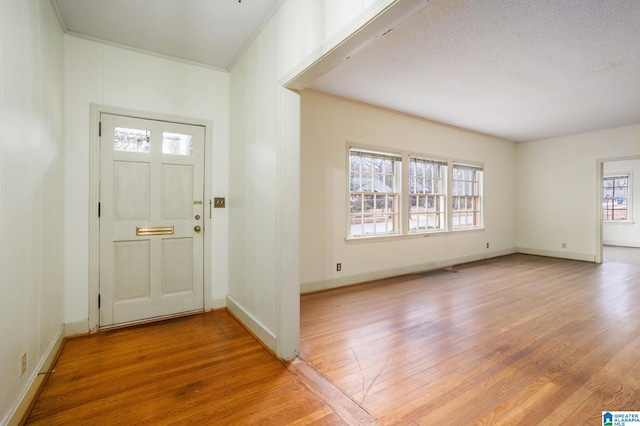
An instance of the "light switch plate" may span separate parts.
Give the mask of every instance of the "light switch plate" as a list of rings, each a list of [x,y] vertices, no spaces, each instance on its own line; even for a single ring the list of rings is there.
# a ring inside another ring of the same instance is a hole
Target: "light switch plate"
[[[214,208],[225,208],[225,198],[223,197],[215,197],[214,200]]]

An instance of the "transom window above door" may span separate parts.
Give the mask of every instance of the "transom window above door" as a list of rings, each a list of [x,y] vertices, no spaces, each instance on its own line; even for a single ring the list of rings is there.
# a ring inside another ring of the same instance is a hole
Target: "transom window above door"
[[[149,153],[151,148],[150,143],[151,135],[151,131],[147,129],[138,129],[118,127],[114,129],[114,150],[119,151],[141,153]],[[168,132],[162,132],[162,153],[168,155],[193,156],[194,147],[193,146],[193,135]]]

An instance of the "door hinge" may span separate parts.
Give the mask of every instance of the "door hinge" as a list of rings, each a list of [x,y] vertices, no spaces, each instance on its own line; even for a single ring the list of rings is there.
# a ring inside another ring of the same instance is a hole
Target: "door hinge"
[[[99,132],[98,136],[101,137],[101,131],[102,125],[101,127],[101,122],[99,122],[98,134]]]
[[[102,307],[101,306],[101,296],[102,295],[98,294],[98,308]]]
[[[98,216],[100,219],[101,213],[101,204],[99,201],[98,206]]]

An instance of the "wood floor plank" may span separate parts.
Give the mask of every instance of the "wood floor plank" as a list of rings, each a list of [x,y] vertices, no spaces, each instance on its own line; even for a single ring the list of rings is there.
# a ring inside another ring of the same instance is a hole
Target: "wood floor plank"
[[[602,410],[630,409],[640,396],[634,371],[639,355],[635,340],[640,334],[640,307],[629,301],[640,300],[640,249],[622,249],[624,256],[615,256],[603,265],[523,255],[515,255],[461,266],[458,273],[434,278],[411,275],[302,296],[301,355],[341,390],[359,403],[382,424],[580,424],[597,420]]]
[[[26,422],[30,425],[57,425],[80,424],[84,425],[175,424],[286,424],[304,419],[323,424],[342,424],[342,420],[267,351],[226,312],[218,311],[205,314],[67,340],[61,356]]]
[[[640,249],[606,248],[604,265],[524,255],[515,255],[457,266],[458,273],[433,278],[409,275],[301,296],[301,353],[298,361],[282,365],[225,311],[107,332],[68,341],[26,424],[182,424],[357,425],[435,424],[528,425],[600,424],[601,410],[640,410],[640,283]]]

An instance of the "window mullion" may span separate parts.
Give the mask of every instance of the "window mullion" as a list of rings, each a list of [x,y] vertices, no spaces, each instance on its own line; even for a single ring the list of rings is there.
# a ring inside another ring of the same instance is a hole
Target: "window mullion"
[[[409,181],[409,170],[410,168],[408,163],[409,159],[407,154],[403,154],[402,159],[402,165],[406,166],[401,168],[401,184],[400,188],[405,190],[400,191],[398,210],[401,230],[402,234],[409,234],[409,222],[411,206],[410,205],[410,201],[411,197],[409,189],[410,188]]]

